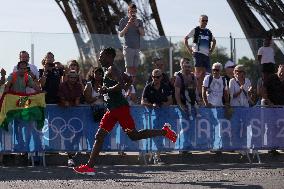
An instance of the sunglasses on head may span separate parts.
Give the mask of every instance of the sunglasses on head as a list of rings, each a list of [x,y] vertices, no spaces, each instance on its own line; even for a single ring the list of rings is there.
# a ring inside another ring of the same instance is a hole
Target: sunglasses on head
[[[162,76],[160,75],[158,76],[151,76],[154,78],[158,79]]]

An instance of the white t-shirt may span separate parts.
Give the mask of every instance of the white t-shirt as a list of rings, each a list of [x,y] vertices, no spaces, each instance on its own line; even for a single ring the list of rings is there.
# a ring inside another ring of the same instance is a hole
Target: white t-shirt
[[[240,106],[249,107],[248,95],[248,91],[251,86],[251,83],[249,79],[247,78],[245,78],[244,89],[245,92],[243,92],[238,96],[234,98],[233,99],[233,94],[234,94],[240,91],[240,86],[235,78],[232,78],[229,82],[230,101],[230,105],[233,106]]]
[[[222,98],[223,96],[223,91],[224,87],[223,84],[223,80],[221,76],[217,79],[213,77],[212,81],[209,88],[208,84],[209,86],[209,81],[210,75],[206,75],[203,82],[203,86],[208,88],[207,91],[207,97],[208,103],[212,104],[214,106],[223,106]],[[226,90],[226,85],[225,88]]]
[[[275,55],[274,50],[273,48],[269,46],[270,47],[263,47],[259,48],[258,52],[258,56],[259,55],[263,56],[261,58],[261,64],[270,63],[274,63],[275,65],[275,61],[274,57]]]
[[[193,52],[196,52],[201,53],[207,56],[209,55],[209,45],[211,45],[207,43],[209,43],[209,34],[207,35],[201,35],[201,40],[199,46],[199,51],[198,48],[198,44],[194,43],[192,44],[192,48]],[[195,31],[195,27],[194,29],[190,31],[190,33],[186,36],[189,38],[194,38]],[[212,34],[212,39],[214,39],[213,35]]]

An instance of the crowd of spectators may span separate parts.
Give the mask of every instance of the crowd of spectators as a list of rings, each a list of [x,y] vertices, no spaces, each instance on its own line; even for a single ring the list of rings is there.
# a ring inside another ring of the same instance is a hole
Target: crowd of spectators
[[[152,64],[153,66],[152,72],[146,82],[141,98],[141,102],[138,102],[135,85],[137,61],[133,58],[139,51],[139,46],[135,45],[137,41],[131,42],[132,38],[138,39],[144,33],[142,21],[135,18],[136,7],[129,7],[129,18],[121,20],[120,27],[121,36],[125,36],[127,45],[124,47],[126,64],[126,73],[132,76],[133,83],[128,90],[122,91],[125,97],[131,105],[140,104],[144,106],[156,109],[173,105],[177,105],[183,113],[187,114],[190,120],[195,116],[200,117],[199,110],[199,106],[210,107],[235,106],[251,107],[257,105],[284,105],[284,66],[280,64],[277,70],[274,58],[274,52],[271,46],[271,38],[265,39],[263,45],[258,52],[258,58],[261,74],[256,87],[252,86],[250,79],[246,77],[246,67],[242,65],[237,65],[230,60],[222,64],[218,62],[211,65],[209,57],[216,45],[216,41],[210,30],[206,28],[209,18],[205,15],[201,15],[199,21],[200,25],[193,29],[185,38],[184,43],[189,53],[193,58],[193,63],[186,57],[180,59],[180,71],[176,72],[171,79],[165,69],[165,61],[161,58],[153,58]],[[5,85],[4,92],[26,93],[27,94],[41,91],[45,92],[45,99],[47,104],[57,104],[63,107],[68,107],[77,106],[83,103],[101,107],[102,110],[95,109],[94,112],[96,121],[100,120],[105,110],[103,106],[105,97],[98,92],[102,86],[104,73],[102,68],[98,67],[92,67],[85,80],[80,71],[80,66],[76,60],[69,61],[66,67],[59,62],[55,62],[55,58],[53,52],[47,52],[42,61],[42,68],[38,69],[35,65],[29,63],[29,55],[27,51],[21,51],[19,55],[19,62],[14,68],[13,72],[6,78],[6,72],[2,67],[1,74],[0,86]],[[15,125],[21,130],[21,125],[27,124],[35,127],[35,123],[24,123],[20,120],[14,120]],[[16,138],[20,143],[24,140],[15,132]],[[193,38],[193,43],[191,47],[188,43],[188,38]],[[135,53],[130,51],[135,49]]]

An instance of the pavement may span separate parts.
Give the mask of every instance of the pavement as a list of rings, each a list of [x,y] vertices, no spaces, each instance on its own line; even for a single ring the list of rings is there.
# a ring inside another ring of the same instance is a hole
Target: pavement
[[[117,153],[104,153],[98,158],[96,168],[97,172],[95,176],[90,176],[78,175],[70,168],[66,166],[67,162],[67,154],[46,154],[47,167],[38,166],[32,167],[24,164],[29,163],[26,155],[4,155],[4,165],[0,166],[0,189],[5,188],[19,188],[23,189],[30,188],[38,188],[42,189],[47,188],[73,189],[82,188],[100,188],[104,189],[115,188],[133,188],[137,189],[142,188],[161,188],[165,189],[180,188],[194,189],[197,188],[226,188],[241,189],[245,188],[260,189],[266,188],[270,189],[284,189],[284,154],[273,156],[264,152],[260,153],[262,163],[258,164],[255,157],[252,164],[247,163],[247,159],[243,158],[237,153],[226,152],[221,155],[208,152],[196,152],[187,155],[176,153],[161,154],[161,158],[164,164],[154,165],[150,162],[146,165],[138,159],[138,153],[130,153],[126,156],[117,155]],[[75,159],[76,163],[79,164],[87,161],[88,154],[80,154]]]

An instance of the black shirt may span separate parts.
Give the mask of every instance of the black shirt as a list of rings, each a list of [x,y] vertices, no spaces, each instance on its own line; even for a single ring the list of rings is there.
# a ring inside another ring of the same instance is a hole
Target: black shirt
[[[142,95],[143,99],[148,100],[146,101],[152,104],[155,103],[158,105],[160,105],[164,102],[168,102],[167,101],[168,96],[171,96],[171,91],[168,85],[165,84],[161,82],[160,87],[158,90],[155,89],[153,83],[152,81],[151,83],[147,84],[144,89]]]
[[[53,71],[48,71],[46,74],[46,81],[44,87],[43,85],[43,89],[46,93],[45,99],[47,104],[53,104],[58,103],[59,99],[58,96],[58,92],[61,79],[61,78],[63,75],[63,71],[64,70],[55,68],[51,70]]]
[[[264,87],[266,87],[266,90],[268,98],[274,105],[284,105],[284,82],[281,82],[277,74],[273,74],[269,76],[267,80],[264,84]]]

